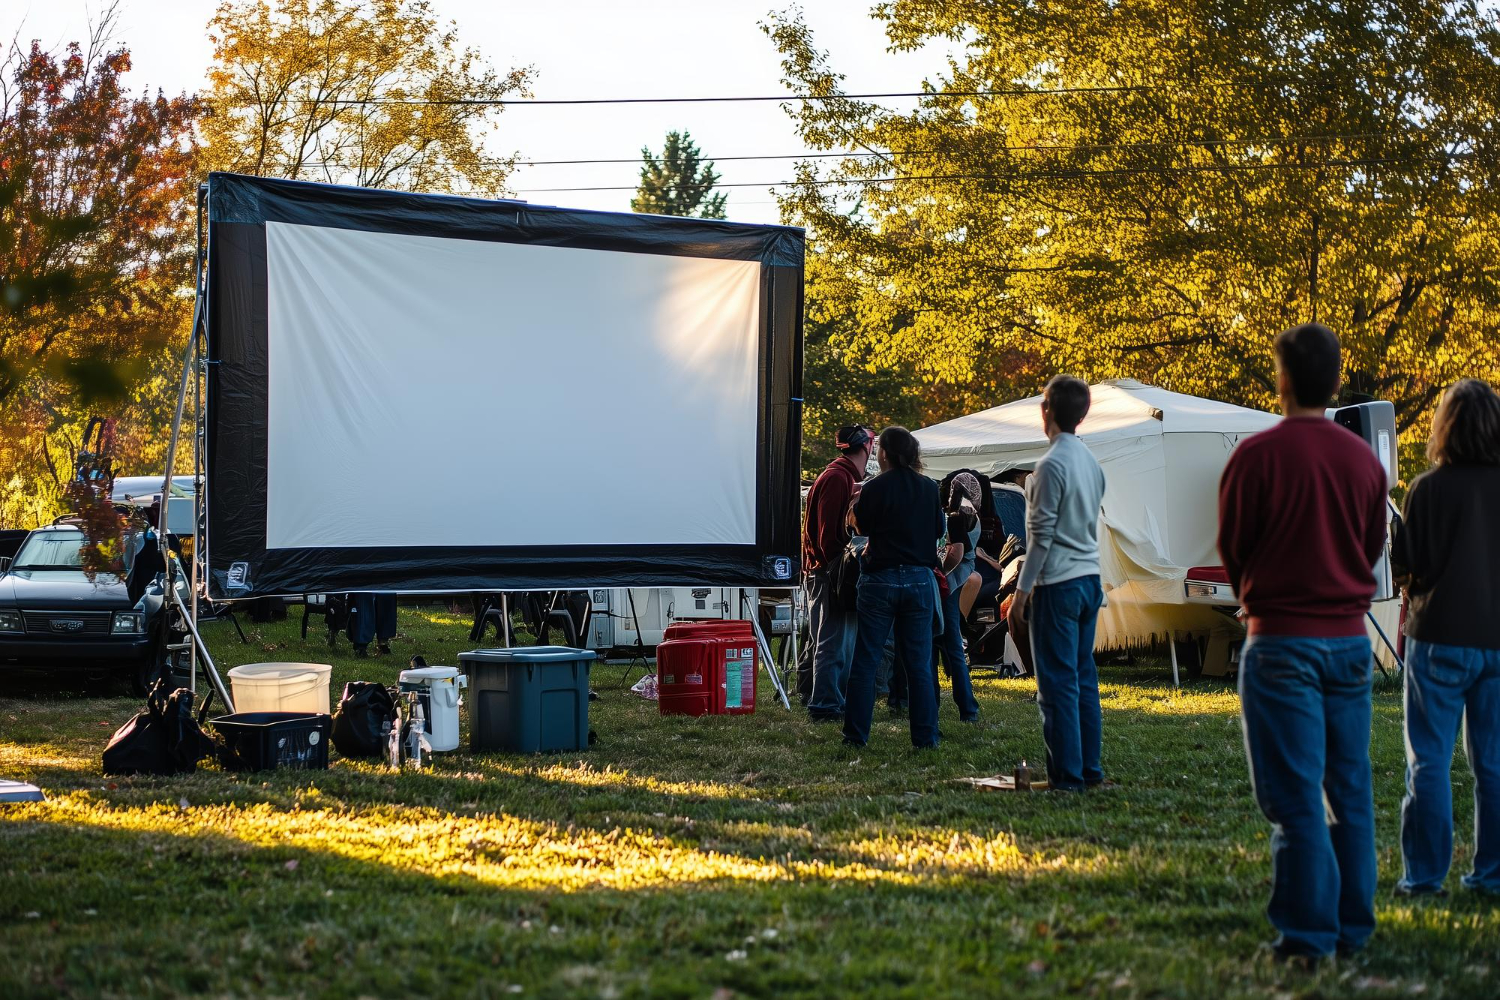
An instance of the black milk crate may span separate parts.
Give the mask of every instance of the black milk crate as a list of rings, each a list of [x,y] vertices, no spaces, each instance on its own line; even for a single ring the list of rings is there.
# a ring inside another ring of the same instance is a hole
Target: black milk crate
[[[214,719],[210,722],[226,743],[225,766],[230,770],[250,771],[280,768],[289,769],[327,769],[331,718],[328,714],[276,712],[234,713]]]

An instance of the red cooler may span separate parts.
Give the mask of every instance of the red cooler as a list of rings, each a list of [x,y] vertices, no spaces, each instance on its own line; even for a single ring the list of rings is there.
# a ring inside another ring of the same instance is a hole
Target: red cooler
[[[748,714],[754,711],[758,679],[758,648],[751,623],[741,620],[676,621],[667,628],[664,641],[657,647],[659,707],[660,714]]]
[[[719,644],[715,640],[704,638],[682,638],[663,642],[657,648],[658,705],[661,715],[680,714],[698,716],[713,712],[714,692],[720,685],[717,669]]]

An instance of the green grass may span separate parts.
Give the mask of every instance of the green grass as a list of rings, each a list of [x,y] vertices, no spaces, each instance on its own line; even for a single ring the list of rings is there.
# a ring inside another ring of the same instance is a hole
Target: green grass
[[[843,750],[836,727],[817,727],[773,704],[766,688],[753,717],[665,718],[619,685],[620,667],[596,666],[591,720],[600,742],[587,752],[536,756],[443,754],[429,772],[398,774],[340,759],[326,772],[113,779],[100,775],[99,754],[109,734],[138,708],[133,699],[67,696],[55,684],[0,695],[0,773],[43,785],[48,802],[0,809],[0,995],[395,995],[724,997],[781,995],[1214,997],[1493,996],[1500,994],[1500,909],[1457,889],[1448,900],[1416,904],[1392,898],[1403,760],[1398,693],[1377,693],[1374,742],[1380,857],[1379,931],[1365,955],[1309,974],[1277,967],[1265,953],[1268,830],[1251,801],[1233,689],[1206,679],[1174,692],[1161,668],[1104,671],[1105,765],[1120,787],[1078,797],[981,793],[951,781],[1042,759],[1039,722],[1026,685],[978,674],[983,724],[964,727],[944,704],[942,749],[920,754],[881,710],[869,749]],[[335,653],[334,692],[349,678],[391,680],[413,652],[450,664],[466,645],[466,622],[438,611],[404,610],[394,656],[360,662]],[[317,636],[303,644],[291,622],[252,628],[246,647],[222,624],[211,635],[223,667],[266,659],[331,659]],[[1455,771],[1460,843],[1455,870],[1468,862],[1471,778]]]

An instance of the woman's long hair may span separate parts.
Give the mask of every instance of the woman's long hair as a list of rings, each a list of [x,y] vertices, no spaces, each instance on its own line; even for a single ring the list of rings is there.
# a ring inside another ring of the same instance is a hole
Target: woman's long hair
[[[1458,381],[1446,391],[1434,415],[1432,431],[1427,448],[1428,459],[1435,465],[1500,465],[1500,396],[1484,381],[1470,378]]]
[[[890,426],[881,433],[878,440],[879,448],[891,467],[905,469],[920,473],[923,469],[918,441],[906,428],[899,426]]]

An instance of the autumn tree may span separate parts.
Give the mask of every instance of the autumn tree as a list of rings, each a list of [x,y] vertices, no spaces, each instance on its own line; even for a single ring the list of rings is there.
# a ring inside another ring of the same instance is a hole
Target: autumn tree
[[[258,175],[418,191],[501,195],[515,155],[497,157],[485,149],[485,138],[495,127],[506,97],[527,97],[531,73],[526,67],[498,74],[473,48],[460,47],[456,24],[441,24],[427,0],[248,0],[222,3],[208,26],[214,49],[205,103],[210,111],[202,127],[209,168]]]
[[[55,508],[58,488],[72,464],[68,435],[78,436],[91,413],[129,406],[143,374],[185,334],[191,286],[195,103],[188,97],[130,96],[121,79],[131,66],[127,50],[110,44],[114,8],[106,8],[84,43],[71,44],[57,54],[13,39],[0,66],[0,503],[10,524],[21,510],[30,521]]]
[[[658,156],[648,147],[642,147],[642,164],[637,193],[630,204],[633,212],[714,219],[725,219],[727,195],[713,190],[720,179],[712,161],[705,161],[689,133],[673,131],[667,134],[662,153]]]
[[[815,249],[838,259],[858,292],[846,294],[847,348],[935,387],[965,384],[998,351],[1040,352],[1047,366],[1092,377],[1137,376],[1180,390],[1266,407],[1274,399],[1269,340],[1284,327],[1315,317],[1341,332],[1346,348],[1346,391],[1393,400],[1403,428],[1414,427],[1444,385],[1461,375],[1497,372],[1496,306],[1500,299],[1500,151],[1493,123],[1500,118],[1500,31],[1493,11],[1470,0],[1228,5],[1197,0],[1102,4],[1084,0],[1031,4],[894,0],[876,8],[894,50],[944,43],[957,48],[948,73],[904,88],[926,92],[902,111],[844,95],[841,78],[795,12],[764,26],[782,54],[787,86],[822,99],[792,102],[801,137],[814,149],[847,153],[828,166],[805,162],[783,207],[788,219],[809,225]]]

